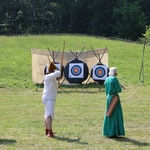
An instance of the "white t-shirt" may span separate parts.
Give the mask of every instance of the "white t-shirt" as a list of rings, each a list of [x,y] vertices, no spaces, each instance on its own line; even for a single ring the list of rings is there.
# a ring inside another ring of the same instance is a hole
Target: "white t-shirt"
[[[60,71],[56,70],[54,72],[49,74],[45,75],[44,80],[44,87],[42,99],[46,99],[45,100],[47,99],[56,100],[57,92],[58,88],[58,84],[56,80],[57,77],[60,77],[61,73]]]

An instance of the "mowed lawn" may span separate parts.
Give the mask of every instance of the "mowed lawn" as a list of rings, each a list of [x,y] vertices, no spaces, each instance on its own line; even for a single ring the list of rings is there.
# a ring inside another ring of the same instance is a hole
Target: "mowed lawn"
[[[0,149],[5,150],[49,150],[68,150],[72,149],[77,150],[77,149],[102,150],[115,150],[138,149],[148,150],[150,147],[150,120],[149,116],[150,112],[149,105],[150,96],[149,94],[150,86],[139,86],[138,87],[134,86],[129,86],[120,94],[123,110],[126,135],[124,138],[116,139],[109,139],[102,136],[102,131],[103,119],[105,111],[105,95],[103,86],[101,89],[97,86],[88,88],[86,86],[83,90],[80,88],[76,89],[71,87],[67,88],[62,86],[59,90],[55,110],[55,119],[53,124],[53,128],[56,133],[55,139],[47,138],[45,135],[43,120],[44,108],[41,99],[42,93],[42,89],[38,89],[38,91],[32,90],[18,90],[4,89],[0,89],[0,111],[1,117],[0,122]]]
[[[150,52],[150,47],[146,46],[144,58],[144,77],[142,73],[139,81],[140,69],[141,69],[143,45],[142,44],[104,39],[96,37],[65,35],[38,35],[36,36],[0,36],[0,100],[0,150],[128,150],[150,150],[150,108],[150,69],[149,64]],[[41,100],[43,88],[39,88],[36,92],[36,85],[32,81],[32,63],[31,48],[47,49],[48,46],[52,50],[62,50],[64,40],[66,44],[65,51],[72,50],[73,51],[82,49],[84,45],[86,50],[101,48],[108,47],[109,67],[114,66],[118,68],[119,73],[118,80],[127,88],[120,93],[120,94],[123,111],[125,128],[126,134],[124,138],[114,139],[105,138],[102,134],[103,119],[105,112],[105,91],[104,86],[95,84],[87,85],[83,88],[79,86],[74,87],[70,85],[67,86],[63,85],[58,89],[58,95],[55,108],[55,119],[53,123],[53,128],[56,133],[53,139],[45,137],[44,121],[44,107]],[[144,84],[141,83],[144,78]]]

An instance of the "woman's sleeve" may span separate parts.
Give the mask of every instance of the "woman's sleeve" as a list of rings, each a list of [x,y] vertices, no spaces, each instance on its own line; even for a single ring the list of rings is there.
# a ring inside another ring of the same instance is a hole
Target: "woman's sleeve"
[[[113,83],[115,83],[115,87],[118,93],[119,93],[123,90],[122,89],[119,82],[117,78],[115,78],[115,82]]]

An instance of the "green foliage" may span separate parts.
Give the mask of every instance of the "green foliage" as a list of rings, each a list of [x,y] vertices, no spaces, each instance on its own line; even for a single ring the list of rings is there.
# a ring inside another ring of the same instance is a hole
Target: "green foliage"
[[[145,26],[150,24],[150,20],[149,18],[150,14],[149,10],[150,4],[149,0],[120,0],[116,1],[108,0],[107,1],[101,0],[92,0],[92,4],[90,0],[49,0],[31,0],[10,0],[4,1],[0,0],[0,35],[9,35],[32,34],[42,34],[65,33],[74,33],[108,37],[117,37],[125,39],[136,40],[141,37],[141,33],[145,30]]]
[[[92,17],[91,20],[91,33],[95,35],[100,35],[105,37],[108,36],[114,36],[116,35],[112,33],[113,29],[114,19],[112,13],[113,15],[113,10],[116,5],[116,2],[112,1],[96,0],[96,2],[95,0],[91,6],[91,10],[93,15],[90,17]]]
[[[149,46],[150,42],[150,26],[146,26],[146,30],[145,34],[143,34],[144,37],[146,41],[146,45],[147,43]]]
[[[139,4],[135,2],[136,3],[132,3],[128,2],[125,0],[125,1],[120,3],[119,6],[114,9],[114,16],[116,23],[115,25],[114,23],[114,31],[116,31],[116,36],[122,38],[126,38],[131,40],[135,40],[139,38],[144,31],[144,29],[146,25],[146,19],[144,14],[141,10],[141,8]]]

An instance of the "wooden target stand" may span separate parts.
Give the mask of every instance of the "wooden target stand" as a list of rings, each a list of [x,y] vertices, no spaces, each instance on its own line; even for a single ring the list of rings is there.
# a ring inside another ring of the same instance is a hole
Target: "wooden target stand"
[[[48,50],[50,55],[52,59],[52,60],[58,69],[59,70],[61,71],[61,80],[64,75],[64,78],[60,84],[60,80],[59,82],[58,85],[59,83],[58,87],[62,87],[61,86],[64,82],[66,79],[64,73],[64,69],[65,69],[62,64],[62,67],[61,64],[55,61],[58,55],[59,51],[59,49],[56,54],[55,56],[53,49],[51,52],[48,47]],[[79,54],[78,53],[74,53],[70,50],[71,53],[75,56],[75,60],[72,61],[80,60],[78,58],[82,53],[85,47],[85,45]],[[49,62],[50,63],[46,65],[44,69],[44,70],[45,75],[48,71],[48,68],[51,61],[50,60],[48,56],[47,55]],[[69,84],[75,88],[77,87],[72,83],[67,80]],[[75,83],[76,85],[76,80]],[[42,82],[43,84],[43,81]]]
[[[57,57],[60,50],[57,51],[56,55],[54,55],[54,51],[52,50],[51,52],[48,47],[48,50],[50,54],[50,56],[51,56],[54,63],[58,69],[59,70],[61,71],[61,79],[63,77],[63,73],[64,69],[63,64],[61,67],[61,64],[55,61]]]
[[[59,52],[59,49],[57,52],[55,57],[53,49],[51,52],[48,47],[48,50],[53,62],[54,62],[55,65],[59,63],[55,62],[55,60]],[[47,55],[48,61],[49,59],[49,64],[46,65],[44,69],[44,73],[45,75],[48,71],[48,68],[51,61]],[[55,67],[60,68],[58,66]]]
[[[144,56],[146,43],[146,38],[143,45],[142,58],[141,69],[140,70],[139,79],[144,86]],[[142,75],[142,79],[141,81],[141,77]]]
[[[66,80],[67,80],[69,84],[73,87],[77,89],[78,88],[74,85],[78,85],[80,84],[81,86],[83,81],[77,82],[75,81],[76,82],[71,82],[66,79],[65,75],[64,71],[65,72],[66,65],[65,68],[58,63],[56,62],[55,61],[59,52],[59,51],[58,49],[57,53],[54,53],[53,49],[51,52],[48,47],[48,50],[53,62],[54,62],[58,69],[61,70],[61,80],[64,75],[64,79],[60,82],[62,83],[59,82],[59,87],[61,87],[61,86],[65,81]],[[78,59],[79,57],[82,53],[85,47],[85,45],[82,50],[80,51],[82,52],[79,52],[75,53],[70,50],[70,51],[73,55],[76,58],[68,63],[68,64],[71,63],[73,64],[74,63],[75,64],[74,60],[75,61],[77,61],[76,64],[79,62],[80,63],[82,63],[86,65],[87,66],[84,62]],[[86,75],[87,76],[85,80],[84,81],[87,80],[85,84],[82,87],[83,90],[88,83],[91,77],[93,80],[95,84],[96,83],[98,82],[99,84],[99,81],[94,80],[92,77],[92,73],[90,74],[88,70],[88,67],[85,68],[87,68]],[[107,46],[104,50],[104,51],[101,57],[100,58],[100,54],[96,54],[94,50],[93,51],[93,47],[92,50],[94,54],[98,60],[98,64],[95,65],[103,65],[101,61],[101,59],[102,59],[104,55],[106,50],[107,50]],[[102,89],[101,88],[99,85],[101,85],[100,83],[98,86],[98,88]],[[51,62],[48,56],[47,56],[49,60],[49,62]],[[61,66],[62,68],[62,69],[60,68]],[[89,75],[89,79],[88,77]],[[73,60],[73,63],[72,62]]]
[[[88,67],[83,61],[79,60],[79,57],[82,53],[85,47],[86,46],[84,46],[81,51],[82,52],[77,53],[79,52],[75,53],[70,50],[70,51],[75,58],[76,59],[69,61],[71,62],[68,62],[64,69],[64,77],[65,77],[61,84],[60,83],[59,87],[63,84],[66,79],[68,83],[72,86],[77,89],[78,88],[74,85],[82,85],[82,82],[86,80],[88,76],[89,72],[88,74]]]
[[[93,48],[91,47],[92,50],[95,56],[98,60],[98,63],[94,65],[92,69],[91,70],[91,74],[89,74],[89,77],[86,83],[83,87],[84,88],[87,84],[91,78],[92,78],[95,84],[98,85],[95,83],[99,83],[98,88],[100,88],[101,91],[101,86],[99,85],[103,84],[106,78],[107,77],[108,77],[109,68],[101,62],[102,59],[107,49],[107,46],[106,46],[103,53],[101,57],[100,58],[100,54],[96,54]]]
[[[59,49],[56,54],[57,55],[54,55],[54,51],[52,49],[52,53],[49,49],[48,47],[48,49],[49,53],[52,59],[52,60],[58,69],[60,70],[60,66],[59,63],[55,62],[55,60],[59,52]],[[50,60],[49,56],[47,56],[49,63],[45,65],[44,71],[44,75],[48,73],[48,68],[50,64],[51,60]],[[43,81],[37,86],[36,91],[44,82],[44,78]],[[61,77],[62,79],[63,70],[61,73]]]
[[[59,79],[62,79],[63,75],[64,68],[62,64],[62,67],[61,64],[55,61],[57,57],[60,50],[58,50],[55,56],[53,49],[51,52],[48,47],[48,50],[53,62],[54,62],[55,66],[56,64],[57,69],[61,71],[61,78]],[[44,69],[44,73],[45,75],[48,71],[48,68],[51,61],[50,60],[48,56],[47,55],[49,62],[50,63],[46,65]],[[60,85],[59,84],[59,86],[60,86]]]

